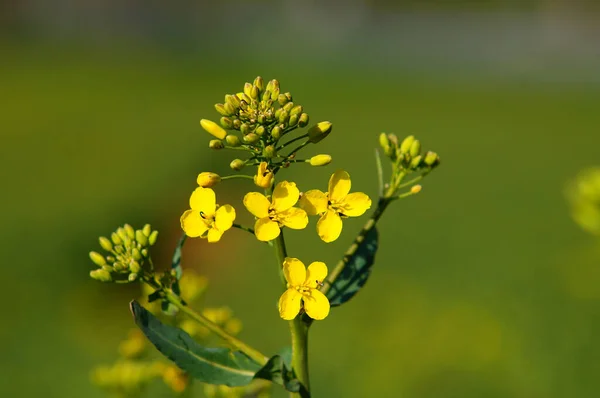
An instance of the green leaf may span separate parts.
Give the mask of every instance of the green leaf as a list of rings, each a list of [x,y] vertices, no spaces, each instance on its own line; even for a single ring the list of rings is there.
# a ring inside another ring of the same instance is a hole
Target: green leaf
[[[180,289],[178,281],[181,277],[183,272],[181,266],[182,252],[183,246],[187,238],[187,234],[183,233],[177,244],[177,245],[173,254],[171,267],[175,272],[176,279],[171,287],[173,291],[176,295],[180,296]]]
[[[265,379],[282,386],[289,392],[299,392],[302,398],[311,397],[297,378],[296,378],[291,366],[291,347],[287,347],[279,354],[275,355],[269,359],[267,363],[255,374],[255,378]]]
[[[163,324],[136,301],[132,301],[130,306],[135,322],[147,337],[160,352],[193,377],[203,382],[213,384],[223,384],[229,386],[241,386],[249,384],[253,379],[260,366],[240,352],[225,348],[208,348],[199,344],[185,332],[177,328]]]
[[[348,260],[344,269],[332,284],[327,294],[331,306],[339,306],[352,298],[365,284],[370,274],[378,246],[378,232],[374,226],[359,244],[357,249],[354,253]]]

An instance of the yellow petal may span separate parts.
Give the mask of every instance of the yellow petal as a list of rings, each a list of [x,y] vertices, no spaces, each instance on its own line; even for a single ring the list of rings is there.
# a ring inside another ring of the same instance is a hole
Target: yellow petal
[[[207,237],[207,239],[209,243],[213,243],[219,241],[224,232],[225,231],[212,227],[214,228],[209,229]]]
[[[195,189],[190,198],[190,205],[191,209],[202,213],[206,217],[211,217],[214,215],[216,208],[216,199],[215,194],[213,190],[209,188],[200,187]]]
[[[329,191],[329,197],[331,201],[336,202],[341,201],[350,191],[351,185],[350,176],[346,171],[342,170],[338,170],[330,177],[328,189]]]
[[[257,219],[255,226],[255,234],[258,240],[263,241],[269,241],[274,239],[278,237],[280,233],[280,229],[278,223],[271,220],[268,217]]]
[[[298,314],[300,310],[301,306],[301,302],[302,296],[297,290],[293,289],[287,289],[281,296],[279,302],[279,312],[281,317],[285,320],[291,320],[295,318]]]
[[[274,176],[272,172],[267,169],[267,162],[261,162],[258,167],[257,173],[254,177],[254,181],[256,185],[262,188],[270,188],[273,182]]]
[[[356,192],[347,195],[343,201],[343,214],[347,216],[354,217],[360,216],[366,212],[371,206],[371,199],[365,194],[361,192]]]
[[[319,236],[323,241],[328,243],[336,240],[340,236],[342,228],[342,221],[339,215],[334,211],[329,210],[320,219],[317,223],[317,231]]]
[[[283,225],[289,228],[294,229],[302,229],[306,227],[308,223],[308,218],[307,214],[304,210],[294,207],[278,214],[278,218]]]
[[[316,320],[321,320],[325,318],[329,313],[330,308],[330,304],[326,296],[321,292],[315,289],[310,289],[310,295],[303,295],[304,308],[308,316]]]
[[[300,260],[296,258],[286,257],[283,264],[283,269],[284,275],[286,279],[290,286],[301,286],[305,282],[306,278],[306,269],[304,265]]]
[[[316,215],[324,212],[327,210],[328,200],[327,194],[319,190],[310,190],[303,194],[299,201],[299,205],[310,215]]]
[[[322,262],[312,262],[308,267],[307,272],[307,276],[304,285],[313,288],[317,288],[318,284],[323,282],[326,277],[328,272],[326,264]]]
[[[192,237],[197,237],[201,236],[205,233],[208,228],[206,224],[200,215],[198,211],[192,210],[188,210],[183,213],[180,219],[182,229],[183,229],[187,236]]]
[[[277,185],[273,192],[272,203],[272,207],[278,212],[282,212],[289,209],[295,205],[299,198],[299,191],[294,182],[283,181]]]
[[[248,211],[258,218],[263,218],[268,216],[268,212],[270,204],[269,200],[263,195],[257,192],[250,192],[245,195],[243,201],[244,205]]]
[[[215,217],[215,224],[216,228],[223,232],[231,228],[234,221],[236,217],[236,213],[234,208],[230,205],[223,205],[216,210]]]

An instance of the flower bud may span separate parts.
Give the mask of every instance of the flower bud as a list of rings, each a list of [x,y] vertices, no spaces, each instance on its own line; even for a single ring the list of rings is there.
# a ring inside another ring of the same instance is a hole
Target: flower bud
[[[265,129],[265,127],[261,125],[255,129],[255,133],[259,136],[260,136],[264,135]]]
[[[233,122],[233,129],[236,130],[240,130],[241,126],[241,121],[238,119],[234,119]]]
[[[332,162],[332,157],[329,155],[325,154],[321,154],[319,155],[313,156],[309,161],[312,167],[313,166],[323,166],[327,165]]]
[[[201,172],[197,177],[197,182],[200,187],[211,187],[217,184],[221,181],[221,177],[218,174],[210,172]]]
[[[417,156],[412,158],[411,162],[410,163],[410,167],[414,169],[418,168],[420,165],[422,160],[422,156],[420,155]]]
[[[148,237],[152,231],[151,229],[151,225],[149,224],[145,224],[142,230],[145,236]]]
[[[136,261],[132,261],[129,266],[129,269],[131,272],[136,274],[140,272],[141,268],[140,264]]]
[[[106,264],[106,259],[100,254],[94,251],[93,251],[89,253],[89,256],[92,261],[93,262],[100,267]]]
[[[415,185],[413,186],[412,186],[410,191],[412,194],[416,194],[420,192],[422,190],[422,186],[420,185]]]
[[[276,151],[275,146],[271,145],[269,145],[265,147],[263,151],[263,156],[267,158],[272,158],[276,156]]]
[[[430,151],[428,151],[425,156],[424,163],[428,166],[433,168],[439,165],[440,160],[438,154],[434,152]]]
[[[302,114],[303,108],[301,105],[297,105],[290,109],[290,115],[298,115]]]
[[[253,133],[249,133],[251,134],[248,134],[243,137],[243,141],[249,144],[252,144],[258,142],[260,138],[257,134]]]
[[[250,127],[248,123],[242,123],[240,127],[240,129],[241,133],[245,135],[249,133],[250,131]]]
[[[224,148],[224,145],[222,141],[218,140],[211,140],[209,143],[209,148],[212,149],[218,150]]]
[[[110,282],[112,279],[110,272],[107,271],[103,269],[98,269],[90,271],[90,277],[96,280],[103,282]]]
[[[293,127],[297,125],[298,121],[299,118],[297,114],[293,114],[295,115],[290,115],[289,121],[288,122],[288,126]]]
[[[302,128],[303,127],[304,127],[308,124],[309,120],[309,117],[307,113],[302,113],[299,118],[298,122],[298,126]]]
[[[243,93],[249,97],[251,97],[252,86],[253,85],[249,83],[245,83]],[[249,102],[251,101],[246,101]]]
[[[225,102],[226,104],[230,104],[232,108],[237,110],[238,107],[239,109],[240,103],[240,99],[235,95],[225,95]]]
[[[287,102],[283,107],[284,110],[290,114],[291,114],[291,110],[293,109],[294,105],[294,103],[292,102]]]
[[[279,115],[278,119],[279,123],[287,123],[288,119],[289,119],[289,115],[287,111],[283,110],[282,110]]]
[[[215,137],[219,139],[224,139],[227,134],[225,130],[221,127],[215,123],[210,120],[205,119],[201,119],[200,122],[201,127],[207,132]]]
[[[136,273],[132,273],[128,275],[128,280],[129,282],[133,282],[138,278],[138,274]]]
[[[328,136],[332,129],[332,124],[327,121],[317,123],[308,130],[309,142],[313,143],[317,143]]]
[[[262,91],[264,87],[264,82],[262,77],[261,76],[257,76],[254,80],[253,85],[257,87],[260,91]]]
[[[252,85],[251,91],[250,93],[250,97],[255,100],[257,100],[259,96],[260,92],[259,88],[256,86]]]
[[[130,240],[133,240],[135,237],[135,232],[132,226],[128,224],[125,224],[124,226],[124,230],[127,236]]]
[[[226,129],[232,129],[233,125],[233,120],[229,118],[224,116],[225,117],[221,117],[220,122],[221,126]]]
[[[411,135],[411,136],[406,137],[402,142],[400,146],[400,152],[404,153],[408,153],[409,152],[412,145],[415,140],[415,137]]]
[[[283,107],[285,105],[289,102],[288,98],[282,93],[283,94],[279,94],[277,98],[278,103]]]
[[[227,135],[225,140],[228,145],[233,147],[237,147],[241,145],[241,141],[240,140],[237,136],[233,135]]]
[[[257,173],[254,177],[254,181],[257,186],[265,189],[270,188],[273,182],[274,176],[272,172],[267,169],[267,162],[261,162],[258,167]]]
[[[381,133],[379,137],[379,143],[385,154],[388,155],[388,152],[390,152],[390,142],[388,137],[387,134],[383,133]]]
[[[158,234],[158,233],[157,229],[150,234],[150,235],[148,239],[149,245],[152,246],[156,243]],[[147,249],[143,249],[142,252],[143,256],[147,256],[147,252],[145,255],[143,251]]]
[[[415,140],[411,145],[410,149],[410,153],[411,157],[415,157],[419,155],[421,151],[421,145],[419,140]]]
[[[217,103],[219,104],[215,104],[215,108],[217,111],[219,113],[224,116],[228,116],[232,114],[228,112],[223,104]]]
[[[245,166],[245,162],[240,159],[234,159],[230,164],[231,169],[238,171],[242,169]]]
[[[137,230],[135,234],[136,240],[140,245],[145,246],[147,245],[147,240],[148,240],[147,236],[144,235],[142,230]],[[135,250],[137,250],[136,248]]]
[[[116,232],[113,232],[111,235],[111,239],[114,244],[117,245],[122,244],[123,242],[122,240]]]
[[[100,245],[103,249],[107,251],[111,251],[113,246],[109,239],[108,239],[105,237],[100,237],[99,240]]]
[[[271,131],[271,135],[273,139],[278,140],[281,136],[281,127],[279,126],[275,126]]]
[[[280,93],[280,91],[279,82],[276,80],[272,80],[272,87],[270,100],[276,101],[277,100]]]

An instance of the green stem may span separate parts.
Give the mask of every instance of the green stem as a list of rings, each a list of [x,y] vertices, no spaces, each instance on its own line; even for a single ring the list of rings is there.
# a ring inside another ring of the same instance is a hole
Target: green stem
[[[254,235],[255,233],[254,229],[251,228],[240,224],[235,223],[231,226],[245,231],[246,231]]]
[[[304,323],[301,316],[297,316],[294,320],[289,321],[289,325],[290,329],[292,346],[292,368],[296,376],[304,388],[300,393],[290,393],[290,397],[294,398],[306,396],[310,392],[309,383],[308,358],[308,324]],[[276,257],[280,275],[284,289],[288,286],[283,273],[282,266],[284,261],[287,256],[287,251],[282,230],[280,234],[275,241]]]
[[[297,141],[308,137],[308,134],[304,134],[304,135],[299,136],[283,144],[277,148],[277,152],[278,151],[293,143]]]
[[[254,176],[237,174],[239,175],[233,175],[225,176],[221,177],[221,180],[235,179],[238,178],[250,179],[253,180]]]

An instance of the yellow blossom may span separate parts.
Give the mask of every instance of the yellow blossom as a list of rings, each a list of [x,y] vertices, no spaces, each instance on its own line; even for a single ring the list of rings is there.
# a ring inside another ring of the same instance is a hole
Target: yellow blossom
[[[262,241],[269,241],[278,237],[282,226],[294,229],[302,229],[306,227],[308,223],[307,213],[303,210],[294,206],[297,202],[299,198],[299,191],[294,182],[283,181],[275,187],[271,200],[260,193],[256,192],[251,192],[245,195],[243,202],[248,211],[258,218],[255,224],[255,234],[258,239]]]
[[[350,193],[351,183],[349,174],[343,170],[338,170],[331,177],[329,181],[329,191],[325,193],[319,190],[311,190],[306,192],[302,197],[299,204],[310,215],[321,215],[317,225],[317,231],[321,239],[326,242],[331,242],[336,240],[340,236],[342,228],[342,218],[359,216],[365,213],[371,207],[371,199],[365,194],[361,192]]]
[[[283,266],[283,270],[287,283],[287,289],[281,296],[279,302],[279,310],[281,318],[285,320],[291,320],[295,318],[303,307],[308,316],[316,320],[321,320],[328,316],[330,308],[330,304],[327,298],[318,288],[327,275],[327,266],[322,262],[312,262],[307,269],[301,261],[296,258],[291,258],[287,257],[284,261]]]
[[[191,209],[184,212],[180,219],[182,228],[188,237],[206,237],[210,243],[219,241],[223,233],[231,228],[236,216],[235,209],[229,205],[224,205],[217,208],[215,194],[213,190],[209,188],[198,187],[192,194],[190,198],[190,205]]]
[[[218,174],[210,172],[203,172],[199,174],[197,178],[197,182],[200,187],[211,187],[217,184],[221,181],[221,178]]]
[[[257,186],[265,189],[270,188],[273,182],[274,176],[273,172],[267,169],[267,162],[261,162],[258,167],[257,173],[254,177],[254,182]]]

